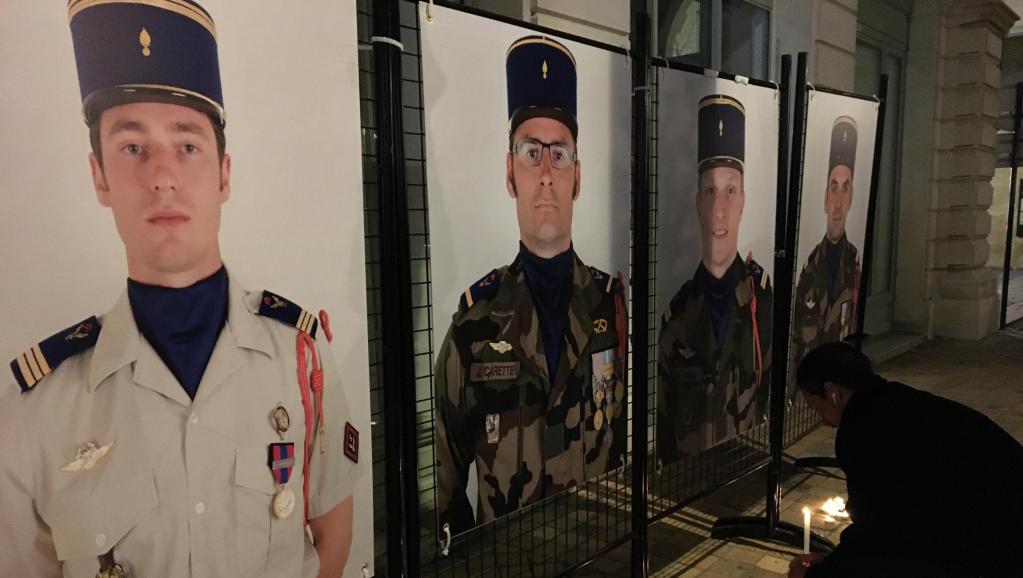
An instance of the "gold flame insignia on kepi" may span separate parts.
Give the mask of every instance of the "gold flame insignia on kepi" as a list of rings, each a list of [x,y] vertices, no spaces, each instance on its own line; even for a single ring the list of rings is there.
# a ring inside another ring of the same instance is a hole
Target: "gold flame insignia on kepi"
[[[142,54],[147,57],[151,55],[151,37],[147,29],[143,27],[140,32],[139,37],[139,41],[142,47]]]

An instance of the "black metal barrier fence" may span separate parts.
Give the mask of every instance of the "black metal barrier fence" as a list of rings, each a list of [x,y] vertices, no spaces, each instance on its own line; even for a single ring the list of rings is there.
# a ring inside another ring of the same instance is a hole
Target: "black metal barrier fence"
[[[631,51],[489,14],[450,1],[437,4],[628,55],[633,68],[631,301],[630,305],[629,456],[623,468],[456,536],[443,545],[438,539],[434,486],[433,343],[430,253],[419,3],[411,0],[358,0],[358,17],[366,241],[367,291],[369,319],[376,575],[384,576],[546,576],[566,574],[625,544],[631,544],[631,576],[647,576],[646,526],[725,485],[766,467],[780,468],[780,446],[791,444],[820,425],[818,417],[803,404],[773,405],[768,422],[698,455],[660,468],[646,458],[653,455],[656,383],[656,313],[655,309],[657,218],[657,68],[660,59],[651,59],[647,1],[631,0]],[[779,88],[782,95],[779,147],[780,167],[789,164],[789,138],[787,73],[780,83],[749,81]],[[798,177],[780,168],[779,180]],[[793,134],[792,146],[804,146]],[[773,388],[784,392],[784,381]]]

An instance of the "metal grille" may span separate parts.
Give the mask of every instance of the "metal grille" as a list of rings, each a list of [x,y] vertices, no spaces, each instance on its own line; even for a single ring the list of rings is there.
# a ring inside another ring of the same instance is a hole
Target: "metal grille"
[[[417,1],[401,1],[402,89],[406,189],[408,202],[414,330],[416,412],[422,576],[545,576],[565,573],[628,541],[631,533],[631,465],[559,495],[528,505],[517,512],[453,538],[448,556],[441,556],[436,527],[434,479],[433,352],[432,306],[421,55]],[[372,29],[373,1],[358,0],[359,61],[361,102],[367,282],[374,489],[375,553],[377,575],[386,575],[386,500],[384,466],[385,454],[381,332],[379,202],[377,174],[373,56],[368,48]],[[652,462],[649,472],[650,488],[648,516],[652,522],[763,466],[768,461],[768,430],[767,423],[701,454],[660,469]],[[656,446],[657,328],[656,288],[658,93],[658,67],[651,67],[648,115],[650,142],[650,249],[648,339],[648,456]],[[785,418],[785,445],[789,445],[819,426],[819,417],[801,402],[788,405]],[[631,462],[631,410],[627,445]],[[631,341],[628,359],[632,361]]]

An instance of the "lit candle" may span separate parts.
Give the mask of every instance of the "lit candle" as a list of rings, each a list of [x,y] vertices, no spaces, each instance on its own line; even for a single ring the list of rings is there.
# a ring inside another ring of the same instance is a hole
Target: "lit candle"
[[[803,549],[804,553],[809,554],[810,552],[810,534],[811,510],[807,507],[803,507],[802,511],[803,515],[803,524],[804,528],[803,537]]]

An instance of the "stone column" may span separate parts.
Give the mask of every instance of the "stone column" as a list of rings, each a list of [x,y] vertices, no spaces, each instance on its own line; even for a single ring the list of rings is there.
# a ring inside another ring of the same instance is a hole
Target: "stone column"
[[[1002,40],[1017,16],[1002,2],[998,0],[916,0],[911,21],[907,74],[896,290],[896,322],[902,327],[932,335],[978,340],[996,330],[1000,305],[996,293],[996,274],[985,267],[988,253],[987,236],[991,227],[990,208],[995,161],[995,124],[998,113],[998,92],[1001,82],[1000,62]]]

